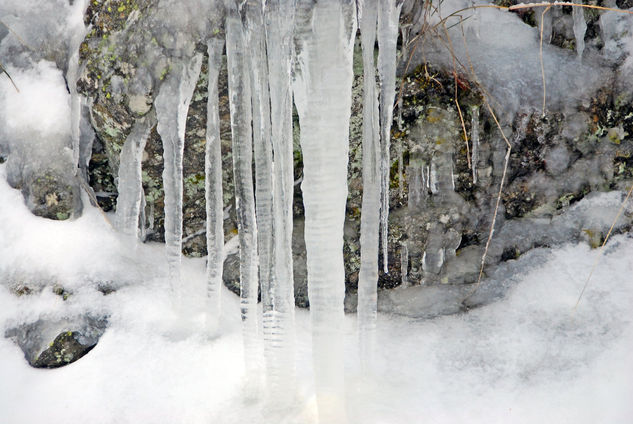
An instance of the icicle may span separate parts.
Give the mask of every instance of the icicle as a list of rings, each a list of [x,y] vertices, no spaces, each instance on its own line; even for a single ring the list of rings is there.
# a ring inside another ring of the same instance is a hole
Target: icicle
[[[353,77],[352,61],[356,21],[354,0],[299,0],[297,6],[297,31],[296,36],[297,66],[294,84],[295,100],[301,124],[301,143],[304,161],[304,177],[302,187],[305,210],[305,238],[307,255],[308,286],[311,312],[315,384],[319,422],[325,424],[346,423],[344,379],[343,308],[344,295],[343,232],[347,194],[347,170],[349,146],[349,125],[351,106],[351,88]]]
[[[255,167],[255,202],[258,233],[259,282],[261,289],[262,303],[265,311],[270,309],[270,285],[272,269],[273,237],[273,194],[272,155],[270,109],[270,103],[268,83],[268,72],[266,60],[266,44],[263,20],[263,6],[261,0],[250,0],[244,3],[245,27],[246,40],[248,47],[248,69],[250,73],[252,112],[253,143]]]
[[[480,141],[479,120],[479,106],[473,106],[471,109],[472,118],[471,121],[471,139],[472,143],[471,154],[471,166],[472,170],[473,184],[477,184],[477,166],[479,159],[479,145]]]
[[[270,398],[275,404],[270,407],[287,410],[295,395],[295,346],[292,241],[293,218],[292,209],[294,190],[291,75],[292,39],[294,20],[294,8],[292,3],[284,0],[267,0],[265,13],[266,35],[268,50],[268,60],[273,149],[274,153],[273,176],[273,272],[267,300],[264,304],[264,337]],[[262,287],[262,299],[265,292]]]
[[[584,51],[585,45],[584,39],[587,28],[587,24],[585,18],[584,12],[584,8],[580,7],[572,7],[573,26],[573,30],[575,38],[576,50],[579,59],[581,59]]]
[[[73,158],[74,173],[77,173],[77,169],[80,163],[82,115],[82,107],[83,103],[82,98],[77,89],[77,81],[79,78],[79,48],[88,30],[81,24],[81,28],[74,31],[69,41],[69,53],[68,66],[66,74],[66,81],[70,95],[71,115],[71,135]],[[88,0],[81,0],[76,4],[74,12],[83,16],[88,5]]]
[[[147,139],[152,128],[157,121],[153,111],[144,117],[136,121],[121,150],[117,184],[118,194],[116,212],[116,221],[118,229],[123,233],[137,240],[139,235],[139,217],[143,200],[142,175],[142,157]]]
[[[244,347],[244,355],[247,377],[252,379],[258,367],[259,358],[258,349],[257,297],[258,293],[257,258],[257,227],[256,223],[252,173],[252,129],[251,90],[248,58],[251,53],[248,48],[241,17],[234,2],[230,2],[226,20],[226,44],[232,138],[234,181],[240,252],[240,298]]]
[[[378,30],[377,35],[379,48],[378,63],[378,72],[380,80],[380,118],[381,152],[381,210],[380,214],[383,260],[383,271],[388,274],[388,223],[389,207],[390,153],[390,144],[393,107],[395,96],[396,64],[396,59],[399,17],[402,3],[396,0],[379,0],[378,19]]]
[[[410,286],[408,278],[408,262],[409,258],[408,249],[408,241],[404,241],[401,245],[401,287],[405,288]]]
[[[202,57],[199,53],[188,61],[175,62],[172,66],[172,70],[165,79],[154,102],[158,121],[157,129],[163,142],[164,156],[163,184],[165,195],[165,240],[170,281],[174,305],[179,309],[181,305],[181,287],[180,272],[182,249],[182,209],[183,187],[183,157],[185,137],[186,119],[190,101],[201,69]]]
[[[208,88],[205,168],[206,233],[207,249],[208,254],[206,270],[207,280],[207,305],[206,312],[208,333],[214,334],[218,331],[221,311],[221,297],[223,266],[223,250],[224,244],[223,219],[222,159],[220,133],[219,114],[218,79],[224,40],[217,38],[211,38],[208,43]]]
[[[361,365],[365,368],[371,367],[373,350],[375,350],[375,338],[377,311],[377,291],[381,190],[381,177],[379,116],[375,69],[374,50],[376,37],[377,11],[375,1],[359,1],[359,7],[364,80],[363,91],[363,133],[362,156],[363,195],[362,199],[360,244],[361,260],[358,287],[358,323]]]

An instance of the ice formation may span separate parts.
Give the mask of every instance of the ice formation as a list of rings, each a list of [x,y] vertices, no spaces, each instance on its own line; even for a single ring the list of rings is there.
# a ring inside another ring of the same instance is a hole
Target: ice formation
[[[273,185],[273,246],[271,283],[263,305],[264,324],[265,352],[271,397],[281,407],[287,407],[294,400],[295,374],[295,331],[292,244],[293,213],[292,206],[294,193],[291,71],[293,46],[294,9],[292,3],[281,0],[267,0],[264,19],[265,23],[270,93],[271,132],[274,157],[272,173]]]
[[[359,3],[359,20],[360,24],[363,61],[363,190],[361,218],[361,262],[358,287],[358,325],[361,360],[365,365],[372,360],[370,356],[374,349],[375,339],[378,271],[379,236],[381,201],[381,155],[378,100],[376,84],[374,51],[378,11],[375,2],[365,1]]]
[[[380,219],[383,261],[383,271],[388,274],[388,227],[390,170],[391,166],[390,155],[392,115],[395,98],[397,42],[400,11],[402,6],[402,0],[379,0],[378,5],[378,24],[377,35],[379,50],[377,63],[380,86],[379,104],[381,179],[381,200]]]
[[[220,133],[218,89],[218,77],[220,69],[224,40],[220,38],[212,38],[208,43],[208,93],[206,143],[205,156],[205,185],[207,258],[206,274],[207,280],[207,323],[210,333],[218,332],[221,309],[221,294],[224,257],[224,235],[223,224],[224,220],[222,178],[222,159]]]
[[[401,0],[300,0],[226,1],[226,40],[207,34],[208,88],[205,170],[207,264],[206,269],[206,332],[217,333],[220,327],[223,263],[228,245],[224,246],[222,172],[219,119],[218,81],[222,52],[226,42],[234,177],[240,259],[240,309],[246,375],[256,375],[261,362],[258,293],[261,288],[263,342],[269,400],[274,408],[290,408],[297,393],[296,347],[292,249],[293,153],[292,108],[294,99],[299,115],[304,166],[303,189],[315,395],[320,423],[347,423],[345,379],[343,229],[347,191],[348,142],[351,99],[353,46],[358,22],[361,32],[363,63],[363,191],[360,240],[361,250],[357,325],[361,366],[365,369],[375,361],[377,324],[377,289],[380,240],[385,273],[388,269],[388,231],[391,123],[395,99],[398,28]],[[139,218],[144,211],[141,164],[146,140],[156,122],[164,146],[165,234],[171,297],[178,306],[183,295],[181,272],[183,175],[182,165],[187,111],[202,65],[202,54],[179,50],[154,102],[155,110],[136,121],[121,150],[118,180],[117,224],[121,232],[136,240],[139,236]],[[0,129],[2,141],[11,138],[10,148],[25,158],[33,152],[35,166],[46,158],[45,149],[30,140],[47,137],[65,159],[71,154],[73,171],[83,163],[82,102],[75,85],[79,71],[77,49],[86,29],[76,16],[65,59],[67,92],[63,88],[63,75],[50,61],[17,58],[30,63],[28,69],[9,67],[24,95],[18,98],[11,88],[1,87],[0,116],[7,125]],[[469,24],[479,39],[471,45],[456,43],[456,54],[468,52],[482,83],[491,88],[491,102],[502,109],[502,122],[508,125],[523,101],[530,107],[541,99],[520,96],[541,82],[535,58],[515,80],[516,63],[525,52],[535,53],[538,42],[524,26],[517,30],[516,17],[483,8]],[[408,184],[408,213],[422,212],[433,195],[439,202],[455,193],[454,148],[449,142],[429,153],[412,149],[406,173]],[[601,63],[580,64],[546,45],[543,50],[549,86],[556,87],[549,95],[551,104],[569,108],[588,99],[575,87],[580,81],[588,92],[599,83]],[[428,238],[423,252],[412,252],[407,238],[399,240],[402,286],[408,287],[409,255],[420,253],[423,274],[437,277],[445,261],[454,258],[458,243],[435,222],[428,225]],[[481,183],[477,165],[485,155],[480,149],[480,114],[478,106],[471,108],[472,181]],[[384,301],[382,309],[415,316],[429,291],[414,289],[420,295],[394,306]],[[581,8],[572,9],[577,56],[582,59],[587,25]],[[38,108],[37,99],[43,93],[59,109],[56,114],[43,107],[40,120],[33,128],[25,124]],[[551,39],[553,8],[538,21],[546,44]],[[445,65],[452,59],[431,42],[428,56]],[[413,23],[402,28],[403,56],[407,60],[409,39],[415,28]],[[527,242],[533,239],[508,224],[502,235]],[[398,154],[398,178],[403,195],[403,157],[401,144],[395,147]],[[455,0],[444,4],[444,16],[470,2]],[[595,219],[579,205],[572,212],[578,221]],[[494,30],[506,35],[519,31],[515,41],[487,35]],[[502,281],[489,287],[494,297],[506,289]],[[87,2],[75,1],[74,14],[83,15]],[[50,21],[41,26],[51,35],[60,33]],[[427,305],[429,310],[461,307],[451,304]],[[491,154],[495,170],[504,156],[498,153]],[[534,227],[546,233],[547,223],[534,221]],[[0,213],[9,223],[13,219],[5,207]],[[403,290],[388,295],[392,298],[411,295]],[[457,361],[464,361],[463,353],[448,352]],[[174,3],[159,2],[166,11]],[[516,132],[525,132],[526,119]],[[204,23],[184,14],[203,28]]]
[[[126,140],[121,150],[118,178],[118,193],[116,213],[117,228],[123,233],[137,239],[139,235],[139,218],[144,195],[142,185],[142,158],[149,133],[156,123],[156,116],[152,113],[138,120]]]
[[[323,423],[347,423],[344,401],[343,331],[340,325],[344,316],[344,298],[343,229],[347,192],[348,137],[351,101],[352,61],[356,23],[355,2],[346,0],[326,0],[316,3],[306,0],[297,3],[296,18],[296,34],[297,64],[294,85],[295,101],[299,114],[301,129],[301,146],[304,158],[304,176],[302,187],[305,210],[305,236],[307,256],[308,282],[312,327],[314,373],[319,419]]]
[[[181,302],[181,275],[180,270],[182,251],[182,208],[183,186],[183,161],[185,128],[188,109],[202,64],[202,56],[198,54],[191,58],[184,58],[174,64],[172,69],[160,89],[155,101],[156,113],[158,122],[157,129],[162,138],[164,153],[164,160],[163,183],[165,194],[165,241],[167,261],[169,269],[169,277],[172,287],[175,305],[179,306]]]
[[[249,47],[247,41],[247,36],[237,4],[228,1],[226,24],[226,49],[229,80],[229,92],[233,154],[234,180],[240,254],[240,299],[243,330],[244,356],[247,369],[250,374],[258,372],[258,330],[257,307],[258,286],[257,229],[252,172],[252,154],[253,146],[251,121],[252,117],[251,100],[251,82],[249,66]]]

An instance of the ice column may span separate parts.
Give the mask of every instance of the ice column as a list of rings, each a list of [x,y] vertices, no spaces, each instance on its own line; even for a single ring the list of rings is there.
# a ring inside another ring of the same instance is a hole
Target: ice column
[[[377,292],[379,236],[381,200],[381,155],[378,102],[375,72],[374,48],[376,39],[377,17],[376,1],[362,0],[359,4],[359,16],[363,62],[363,117],[362,168],[363,188],[360,243],[361,259],[358,287],[358,324],[361,365],[365,368],[371,366],[371,356],[374,350],[377,312]]]
[[[157,130],[161,137],[164,151],[163,183],[165,195],[165,217],[164,221],[166,250],[170,281],[174,303],[179,308],[181,304],[181,284],[180,275],[182,240],[182,210],[183,188],[183,157],[187,114],[190,102],[201,69],[202,57],[199,53],[192,58],[180,60],[172,64],[172,69],[160,87],[159,92],[154,102],[158,121]]]
[[[294,189],[291,72],[292,44],[293,40],[294,10],[293,3],[285,0],[267,0],[265,13],[266,37],[268,52],[268,60],[273,149],[274,153],[273,176],[273,253],[273,272],[267,301],[264,305],[264,334],[265,350],[271,399],[275,399],[280,407],[285,407],[293,400],[295,380],[295,365],[294,294],[292,248],[292,231],[293,227],[292,208]]]
[[[240,252],[240,298],[245,361],[247,375],[253,373],[257,369],[259,361],[257,352],[258,336],[257,311],[258,280],[257,271],[257,231],[252,173],[252,129],[251,88],[248,57],[251,53],[247,47],[247,40],[241,17],[234,2],[229,2],[226,20],[226,44],[232,138],[234,181]]]
[[[380,127],[381,159],[381,208],[380,215],[384,273],[388,272],[388,224],[389,206],[390,152],[391,127],[396,85],[396,59],[399,17],[402,4],[400,0],[378,0],[378,28],[377,35],[379,48],[378,61],[378,71],[380,82]]]
[[[223,224],[222,160],[219,119],[218,77],[224,40],[217,38],[211,38],[208,43],[208,88],[205,169],[206,232],[207,248],[208,253],[206,270],[207,276],[207,327],[210,333],[216,333],[218,329],[221,310],[221,297],[223,266],[223,247],[224,243]]]
[[[119,230],[125,234],[132,237],[136,240],[139,234],[139,218],[143,198],[142,177],[142,157],[146,142],[152,128],[156,123],[155,113],[152,111],[136,121],[121,150],[117,184],[118,194],[116,212],[116,223]]]
[[[356,30],[355,1],[351,0],[299,0],[297,4],[296,33],[297,66],[294,84],[295,102],[299,113],[301,128],[301,143],[304,160],[304,177],[302,187],[305,210],[305,234],[309,295],[311,311],[314,373],[319,422],[326,424],[347,423],[344,398],[343,302],[344,298],[343,231],[347,192],[347,174],[351,97],[353,44]]]
[[[576,51],[579,59],[581,59],[585,47],[585,43],[584,39],[587,28],[587,25],[584,14],[584,8],[580,7],[572,7],[573,27],[574,34],[576,43]]]

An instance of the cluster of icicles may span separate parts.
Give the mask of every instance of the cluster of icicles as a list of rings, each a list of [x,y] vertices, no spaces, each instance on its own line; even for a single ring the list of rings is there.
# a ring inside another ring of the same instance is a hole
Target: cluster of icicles
[[[347,175],[353,48],[358,25],[362,34],[364,81],[363,149],[363,192],[361,230],[361,264],[358,295],[358,318],[362,363],[370,364],[375,332],[378,268],[379,230],[386,250],[388,199],[389,145],[395,89],[396,46],[401,2],[397,0],[296,0],[251,0],[243,2],[227,1],[225,40],[214,36],[208,40],[208,114],[206,138],[207,290],[209,332],[219,330],[224,252],[222,182],[218,100],[218,74],[225,43],[228,70],[233,164],[240,258],[241,309],[247,374],[256,373],[259,319],[257,312],[258,283],[261,290],[266,391],[280,409],[294,402],[295,360],[294,300],[292,259],[293,143],[292,113],[294,101],[299,114],[304,171],[302,187],[305,210],[305,235],[313,343],[313,360],[319,420],[323,423],[345,422],[342,321],[344,296],[343,231],[347,192]],[[141,158],[149,132],[157,122],[164,149],[165,235],[170,280],[176,305],[181,301],[180,272],[182,237],[183,155],[187,111],[201,68],[201,54],[174,63],[155,100],[156,116],[138,120],[121,151],[117,215],[120,230],[137,238],[142,203]],[[377,38],[379,49],[377,64],[373,54]],[[253,159],[255,175],[253,188]]]

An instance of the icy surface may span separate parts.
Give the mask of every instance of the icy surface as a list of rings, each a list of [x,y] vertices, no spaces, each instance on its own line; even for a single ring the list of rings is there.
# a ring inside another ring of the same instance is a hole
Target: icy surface
[[[343,230],[347,192],[347,169],[349,145],[349,125],[351,101],[352,65],[354,37],[356,30],[356,7],[353,1],[326,0],[316,3],[306,0],[298,3],[296,44],[298,65],[294,83],[295,101],[299,115],[301,130],[301,145],[304,161],[304,178],[301,186],[305,211],[305,237],[307,257],[308,287],[312,325],[315,383],[320,422],[334,424],[347,422],[344,399],[344,380],[343,365],[344,351],[342,322],[344,318],[343,305],[345,290],[343,255]]]
[[[633,239],[617,235],[609,244],[577,312],[571,311],[597,252],[583,245],[569,245],[557,250],[545,250],[517,261],[513,287],[503,301],[465,314],[424,321],[386,316],[378,322],[375,375],[364,375],[356,361],[356,318],[350,315],[338,322],[347,342],[345,364],[350,421],[370,424],[416,422],[421,416],[429,422],[450,424],[460,422],[493,424],[518,423],[624,423],[632,421],[633,325],[630,319],[633,291],[629,278],[633,269]],[[21,194],[6,185],[6,164],[0,170],[0,274],[6,276],[56,275],[73,289],[73,295],[65,303],[48,289],[18,298],[10,294],[7,283],[0,284],[0,332],[19,323],[33,323],[42,318],[54,319],[88,312],[110,314],[110,324],[96,347],[86,356],[72,365],[47,372],[28,367],[19,348],[8,339],[0,338],[0,414],[7,423],[49,422],[63,424],[89,421],[106,424],[144,422],[206,424],[265,423],[261,402],[244,403],[242,396],[243,362],[235,359],[242,349],[238,300],[227,292],[221,337],[210,340],[204,334],[203,304],[192,305],[194,320],[186,322],[169,311],[168,281],[162,279],[164,251],[159,245],[142,245],[134,256],[96,210],[88,207],[82,217],[72,222],[56,222],[32,216],[22,202]],[[317,423],[315,391],[312,381],[310,319],[307,311],[297,311],[297,370],[299,385],[295,409],[277,422]],[[183,260],[183,273],[191,283],[186,294],[193,298],[204,291],[206,280],[203,260]],[[128,283],[106,297],[95,290],[95,281],[125,279]],[[170,329],[179,323],[189,329],[177,338],[170,334]]]
[[[462,72],[477,80],[490,94],[490,102],[502,123],[511,122],[519,108],[541,110],[543,99],[543,88],[539,49],[539,30],[526,24],[514,13],[488,8],[478,9],[478,23],[468,19],[459,24],[459,18],[454,16],[447,20],[448,34],[451,40],[455,56],[463,66],[458,66],[458,72]],[[604,84],[609,71],[597,61],[579,63],[576,55],[551,45],[544,39],[543,58],[547,90],[546,110],[575,111],[579,105],[588,106],[594,91]],[[424,56],[430,62],[444,66],[449,71],[455,67],[453,57],[446,45],[447,41],[445,36],[444,41],[430,40],[423,49],[417,48],[410,66],[417,66]],[[446,17],[457,10],[470,6],[470,0],[447,0],[442,3],[441,16]],[[467,35],[472,32],[474,25],[478,25],[480,37],[462,37],[462,28]],[[440,19],[435,13],[430,19],[434,22]],[[551,15],[557,9],[553,7],[545,16]],[[470,62],[476,75],[471,75]]]

